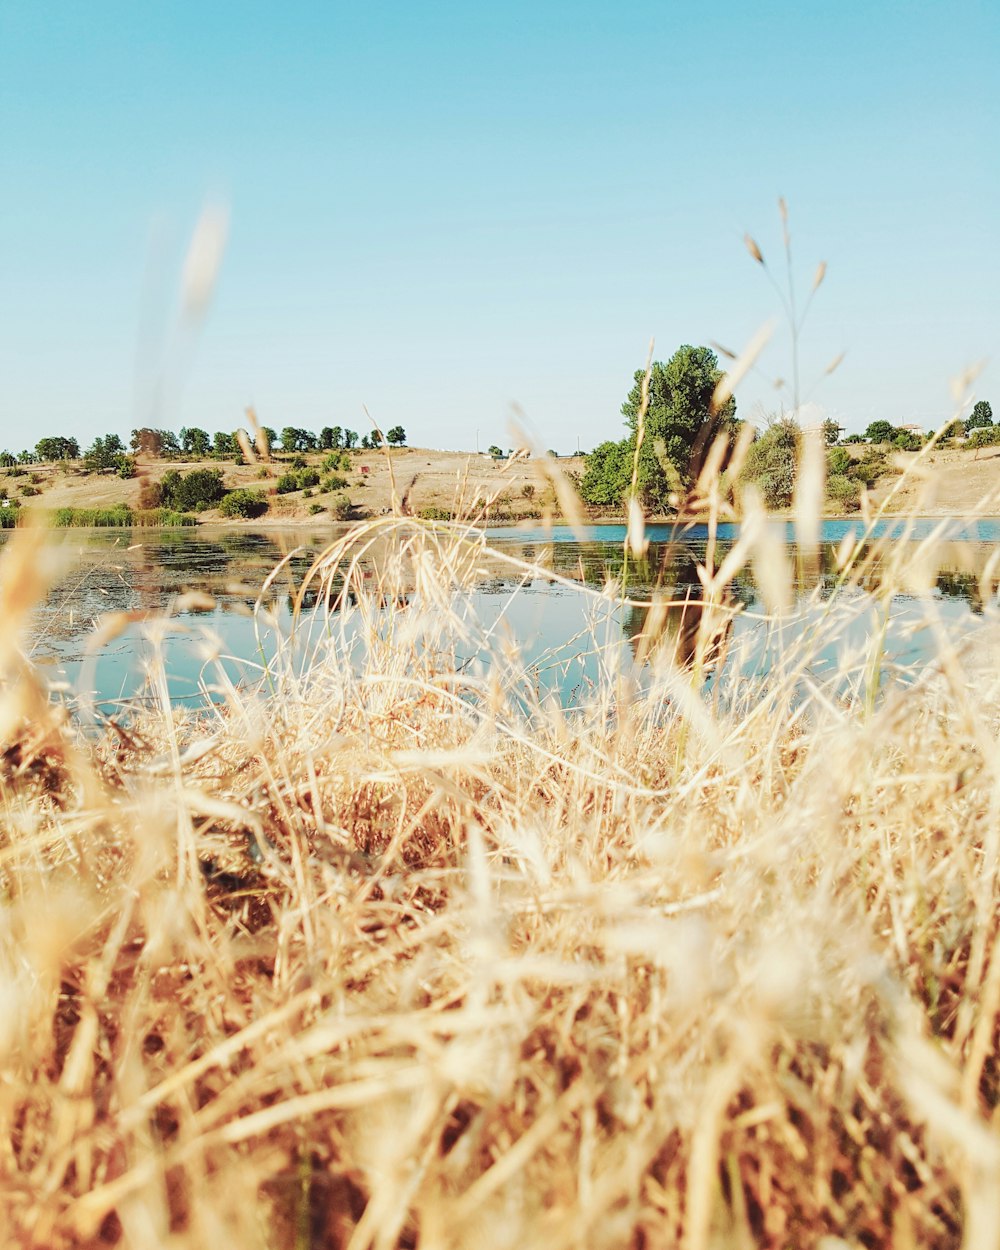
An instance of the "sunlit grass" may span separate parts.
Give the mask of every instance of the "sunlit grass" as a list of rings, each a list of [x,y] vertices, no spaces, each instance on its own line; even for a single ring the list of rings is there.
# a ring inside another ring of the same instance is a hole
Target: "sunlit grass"
[[[597,678],[572,711],[542,689],[512,640],[456,592],[497,571],[554,578],[601,610],[631,597],[619,582],[601,591],[489,547],[476,526],[392,516],[360,525],[330,544],[302,585],[297,630],[252,689],[216,680],[223,702],[198,714],[171,708],[162,665],[150,677],[160,707],[117,722],[95,743],[46,694],[18,648],[47,582],[46,542],[32,529],[14,535],[3,557],[0,724],[0,995],[0,1208],[11,1245],[274,1246],[996,1246],[1000,1228],[997,1043],[1000,670],[992,606],[971,647],[950,635],[930,595],[937,544],[843,545],[834,596],[811,592],[809,559],[795,574],[750,500],[740,541],[716,563],[710,542],[697,605],[631,595],[645,622],[632,654],[591,634]],[[937,660],[914,673],[885,672],[880,632],[850,633],[860,598],[874,614],[905,589],[937,641]],[[749,631],[728,591],[743,565],[754,567],[767,607]],[[766,667],[734,663],[741,637],[772,640]],[[797,501],[803,533],[823,488]],[[712,527],[722,491],[703,483]],[[983,603],[994,603],[993,570],[981,572]]]

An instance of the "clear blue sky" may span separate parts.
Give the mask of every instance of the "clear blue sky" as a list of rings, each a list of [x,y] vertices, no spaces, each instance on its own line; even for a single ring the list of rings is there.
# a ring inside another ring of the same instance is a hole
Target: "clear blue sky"
[[[1000,412],[1000,5],[996,1],[803,3],[428,3],[60,3],[0,0],[0,445],[20,449],[44,433],[92,435],[148,422],[232,430],[252,402],[266,424],[366,428],[362,404],[386,427],[401,422],[413,443],[450,448],[503,443],[512,402],[521,405],[546,444],[562,451],[620,434],[619,406],[652,335],[664,360],[679,344],[717,341],[739,348],[777,307],[776,296],[741,244],[747,229],[779,269],[778,194],[789,201],[796,265],[806,287],[820,258],[830,266],[804,334],[803,375],[813,380],[840,350],[847,359],[813,396],[853,430],[878,417],[931,424],[949,413],[948,378],[973,361],[992,358],[975,389]],[[217,293],[194,344],[173,329],[179,274],[189,236],[206,197],[224,200],[232,216]],[[779,401],[763,378],[750,378],[736,393],[743,416]],[[787,337],[776,336],[762,362],[767,374],[790,374]],[[158,373],[166,374],[158,410],[150,401]]]

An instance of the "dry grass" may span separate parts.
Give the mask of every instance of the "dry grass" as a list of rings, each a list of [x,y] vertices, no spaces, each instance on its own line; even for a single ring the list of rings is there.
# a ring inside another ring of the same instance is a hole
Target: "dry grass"
[[[646,675],[639,684],[610,648],[586,705],[571,713],[539,694],[519,658],[452,595],[497,561],[474,529],[390,517],[356,529],[323,555],[313,581],[357,583],[357,606],[303,622],[314,656],[304,676],[287,649],[255,692],[230,690],[225,705],[197,716],[169,709],[163,672],[152,674],[163,704],[94,742],[46,700],[15,644],[44,585],[41,538],[19,531],[3,556],[0,715],[0,1226],[7,1246],[474,1247],[970,1247],[1000,1245],[998,857],[1000,853],[1000,667],[988,628],[973,652],[956,649],[926,601],[927,628],[940,630],[940,658],[906,686],[891,682],[879,697],[881,634],[851,651],[844,630],[863,580],[881,611],[896,587],[925,580],[934,551],[895,544],[879,558],[844,549],[841,591],[791,608],[812,621],[766,676],[738,678],[732,664],[706,695],[702,684],[731,613],[726,587],[742,561],[755,562],[776,612],[788,595],[765,530],[751,514],[737,552],[702,570],[706,604],[676,663],[669,606],[656,604],[639,643]],[[821,675],[816,657],[844,637],[838,671]],[[377,551],[381,582],[369,591],[360,568]],[[460,663],[480,642],[494,653],[488,667]]]

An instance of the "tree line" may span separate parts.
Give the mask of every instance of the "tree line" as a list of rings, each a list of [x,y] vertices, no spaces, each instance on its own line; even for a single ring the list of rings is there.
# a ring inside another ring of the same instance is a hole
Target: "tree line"
[[[92,471],[111,470],[122,472],[129,476],[136,457],[178,459],[240,459],[242,454],[237,434],[220,431],[211,434],[201,427],[182,427],[178,434],[170,430],[144,427],[132,430],[128,448],[119,435],[114,433],[98,436],[83,450],[75,437],[47,436],[39,439],[33,448],[16,453],[0,451],[0,467],[64,461],[82,461],[84,468]],[[266,426],[261,428],[270,449],[290,453],[324,450],[377,449],[380,445],[378,432],[360,435],[356,431],[338,426],[324,427],[317,433],[298,427],[286,426],[279,432]],[[385,432],[384,443],[390,446],[404,446],[407,440],[404,427],[397,425]]]

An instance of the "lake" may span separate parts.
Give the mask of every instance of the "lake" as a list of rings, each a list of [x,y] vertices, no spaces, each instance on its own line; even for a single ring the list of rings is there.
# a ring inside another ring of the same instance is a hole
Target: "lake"
[[[57,697],[68,697],[107,712],[123,703],[152,697],[145,678],[155,652],[163,654],[170,698],[191,704],[223,695],[226,685],[257,682],[278,646],[297,646],[304,664],[318,635],[329,637],[330,609],[320,604],[305,614],[291,645],[293,596],[306,570],[343,526],[305,530],[206,528],[181,530],[65,531],[54,534],[64,558],[64,573],[38,613],[29,649]],[[556,577],[497,566],[455,598],[456,609],[466,620],[483,622],[491,642],[515,642],[539,686],[556,690],[565,703],[581,697],[597,677],[610,645],[637,674],[647,610],[591,594],[622,573],[625,526],[592,526],[583,542],[568,528],[488,531],[488,540],[498,551],[528,564],[541,560]],[[935,650],[928,614],[957,638],[970,636],[982,620],[980,577],[1000,538],[998,521],[949,523],[940,551],[941,565],[931,595],[894,595],[889,603],[885,674],[917,669]],[[779,630],[762,628],[760,591],[750,571],[742,570],[732,583],[734,662],[747,673],[761,671],[824,616],[823,598],[837,578],[835,551],[846,534],[862,535],[861,520],[823,522],[817,594],[802,598],[796,613]],[[706,552],[708,529],[650,525],[648,558],[630,563],[628,589],[632,599],[644,599],[654,590],[675,600],[700,593],[696,565]],[[838,625],[811,661],[813,668],[840,665],[881,625],[874,602],[865,592],[877,586],[879,561],[842,600]],[[286,562],[270,589],[268,615],[255,617],[250,610],[263,581],[282,560]],[[91,647],[96,623],[120,613],[116,635],[95,650]],[[878,525],[873,537],[892,546],[903,541],[902,522]],[[915,542],[938,532],[941,521],[912,522],[905,539]],[[718,527],[719,559],[737,538],[738,526]],[[178,598],[191,590],[213,597],[206,611]],[[487,649],[470,643],[463,664],[488,663]],[[791,525],[775,521],[776,532],[794,557]],[[145,618],[171,610],[168,625],[153,625]]]

